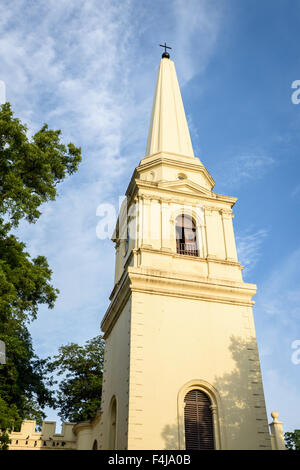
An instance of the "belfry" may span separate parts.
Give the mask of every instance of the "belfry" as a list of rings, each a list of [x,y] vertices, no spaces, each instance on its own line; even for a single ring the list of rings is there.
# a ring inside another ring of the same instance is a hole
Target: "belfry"
[[[109,305],[101,324],[106,342],[104,368],[100,433],[100,448],[105,449],[272,449],[269,432],[252,309],[256,285],[243,282],[241,265],[237,258],[232,210],[237,198],[213,193],[214,181],[205,167],[194,154],[174,64],[166,51],[160,62],[153,104],[146,153],[134,171],[126,193],[126,200],[120,212],[113,238],[116,250],[115,277]]]

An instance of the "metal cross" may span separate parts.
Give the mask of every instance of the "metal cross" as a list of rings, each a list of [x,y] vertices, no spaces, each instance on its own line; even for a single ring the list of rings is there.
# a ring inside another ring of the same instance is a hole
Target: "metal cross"
[[[167,51],[167,49],[172,49],[172,48],[166,45],[166,41],[164,45],[160,45],[160,47],[164,47],[165,49],[165,54]]]

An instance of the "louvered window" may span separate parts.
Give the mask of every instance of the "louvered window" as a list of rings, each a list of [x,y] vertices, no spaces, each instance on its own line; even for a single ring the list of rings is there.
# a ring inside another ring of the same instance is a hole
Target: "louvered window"
[[[191,217],[187,215],[181,214],[176,219],[176,241],[177,253],[192,256],[198,256],[197,242],[196,233],[196,226],[194,221]]]
[[[196,389],[187,393],[184,400],[185,404],[184,415],[186,450],[214,450],[214,437],[213,428],[212,413],[210,408],[211,402],[208,396],[200,390]]]

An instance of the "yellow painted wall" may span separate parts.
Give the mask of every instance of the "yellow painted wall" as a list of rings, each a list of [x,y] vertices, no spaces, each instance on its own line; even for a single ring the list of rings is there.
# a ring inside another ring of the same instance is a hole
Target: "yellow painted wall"
[[[110,407],[112,398],[116,396],[117,405],[116,449],[125,449],[127,446],[127,432],[128,410],[129,369],[130,349],[130,345],[131,299],[129,298],[124,306],[122,313],[116,321],[111,332],[106,338],[104,368],[104,374],[101,409],[102,413],[100,436],[100,448],[109,448],[110,428]]]
[[[216,397],[219,401],[218,413],[220,422],[220,449],[259,449],[270,445],[267,421],[260,375],[251,308],[226,304],[140,293],[134,293],[132,306],[131,363],[131,381],[129,405],[130,412],[129,439],[128,448],[133,449],[180,449],[180,432],[178,420],[179,393],[186,384],[198,384],[209,383],[216,391]],[[261,429],[261,420],[263,420],[263,434],[258,433]],[[261,408],[254,408],[258,400]]]

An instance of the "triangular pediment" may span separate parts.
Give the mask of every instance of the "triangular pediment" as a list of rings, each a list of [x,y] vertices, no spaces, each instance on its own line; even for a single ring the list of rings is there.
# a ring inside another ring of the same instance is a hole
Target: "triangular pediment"
[[[187,179],[183,179],[185,180],[172,181],[164,182],[159,183],[158,186],[159,188],[183,192],[183,193],[187,193],[195,195],[200,195],[205,196],[212,197],[212,192],[201,186]]]

